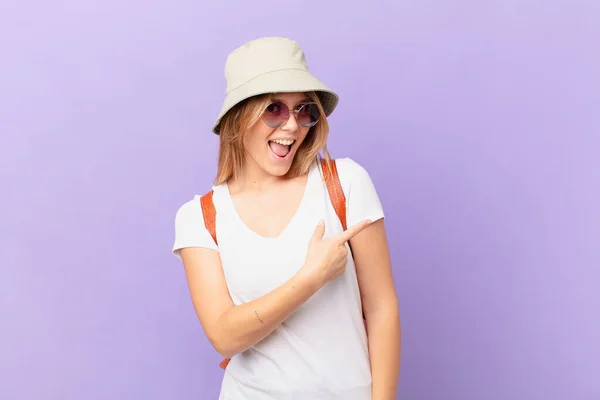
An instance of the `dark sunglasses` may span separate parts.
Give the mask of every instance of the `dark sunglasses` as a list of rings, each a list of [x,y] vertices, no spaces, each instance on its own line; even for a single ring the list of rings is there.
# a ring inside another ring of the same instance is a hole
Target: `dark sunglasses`
[[[266,125],[272,128],[277,128],[285,124],[288,120],[290,116],[290,111],[287,105],[280,101],[276,101],[267,106],[263,114],[263,120]],[[300,127],[309,128],[314,126],[319,121],[319,111],[317,105],[314,103],[306,103],[293,110],[293,113],[297,123]]]

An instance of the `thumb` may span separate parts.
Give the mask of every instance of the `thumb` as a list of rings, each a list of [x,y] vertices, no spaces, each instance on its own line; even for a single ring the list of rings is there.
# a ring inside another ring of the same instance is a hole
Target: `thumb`
[[[324,234],[325,230],[325,225],[323,220],[321,219],[317,225],[317,226],[312,237],[312,241],[317,241],[321,240]]]

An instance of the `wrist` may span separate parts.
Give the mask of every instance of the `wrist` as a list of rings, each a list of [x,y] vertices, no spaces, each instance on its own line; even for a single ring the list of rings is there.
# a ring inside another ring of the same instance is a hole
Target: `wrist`
[[[323,285],[322,279],[320,279],[320,276],[316,273],[314,269],[303,266],[294,278],[297,282],[301,286],[306,288],[311,291],[311,295],[319,290]]]

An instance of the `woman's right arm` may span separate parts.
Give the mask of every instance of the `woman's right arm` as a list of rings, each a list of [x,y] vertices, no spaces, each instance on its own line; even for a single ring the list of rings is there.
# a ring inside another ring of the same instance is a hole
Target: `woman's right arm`
[[[218,252],[213,250],[202,248],[184,248],[181,252],[193,305],[204,330],[213,347],[224,357],[231,357],[265,338],[295,310],[312,296],[319,288],[318,281],[306,274],[299,273],[286,282],[269,293],[248,303],[235,306],[228,292]]]
[[[245,350],[263,339],[267,336],[326,283],[336,278],[344,272],[346,263],[347,251],[344,243],[354,236],[368,225],[368,221],[364,221],[337,236],[323,240],[324,226],[321,222],[309,244],[305,263],[298,273],[276,289],[259,298],[235,307],[228,291],[218,251],[205,248],[193,247],[183,248],[180,252],[183,262],[193,305],[207,337],[217,351],[224,357],[230,357]]]

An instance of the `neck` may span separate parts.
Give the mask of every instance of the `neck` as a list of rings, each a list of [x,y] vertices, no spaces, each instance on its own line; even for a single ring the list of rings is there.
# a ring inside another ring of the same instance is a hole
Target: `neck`
[[[239,175],[236,179],[229,183],[230,188],[237,192],[249,190],[256,191],[263,191],[268,190],[279,183],[288,179],[286,176],[277,176],[271,175],[266,172],[258,165],[254,161],[247,158],[244,167]]]

